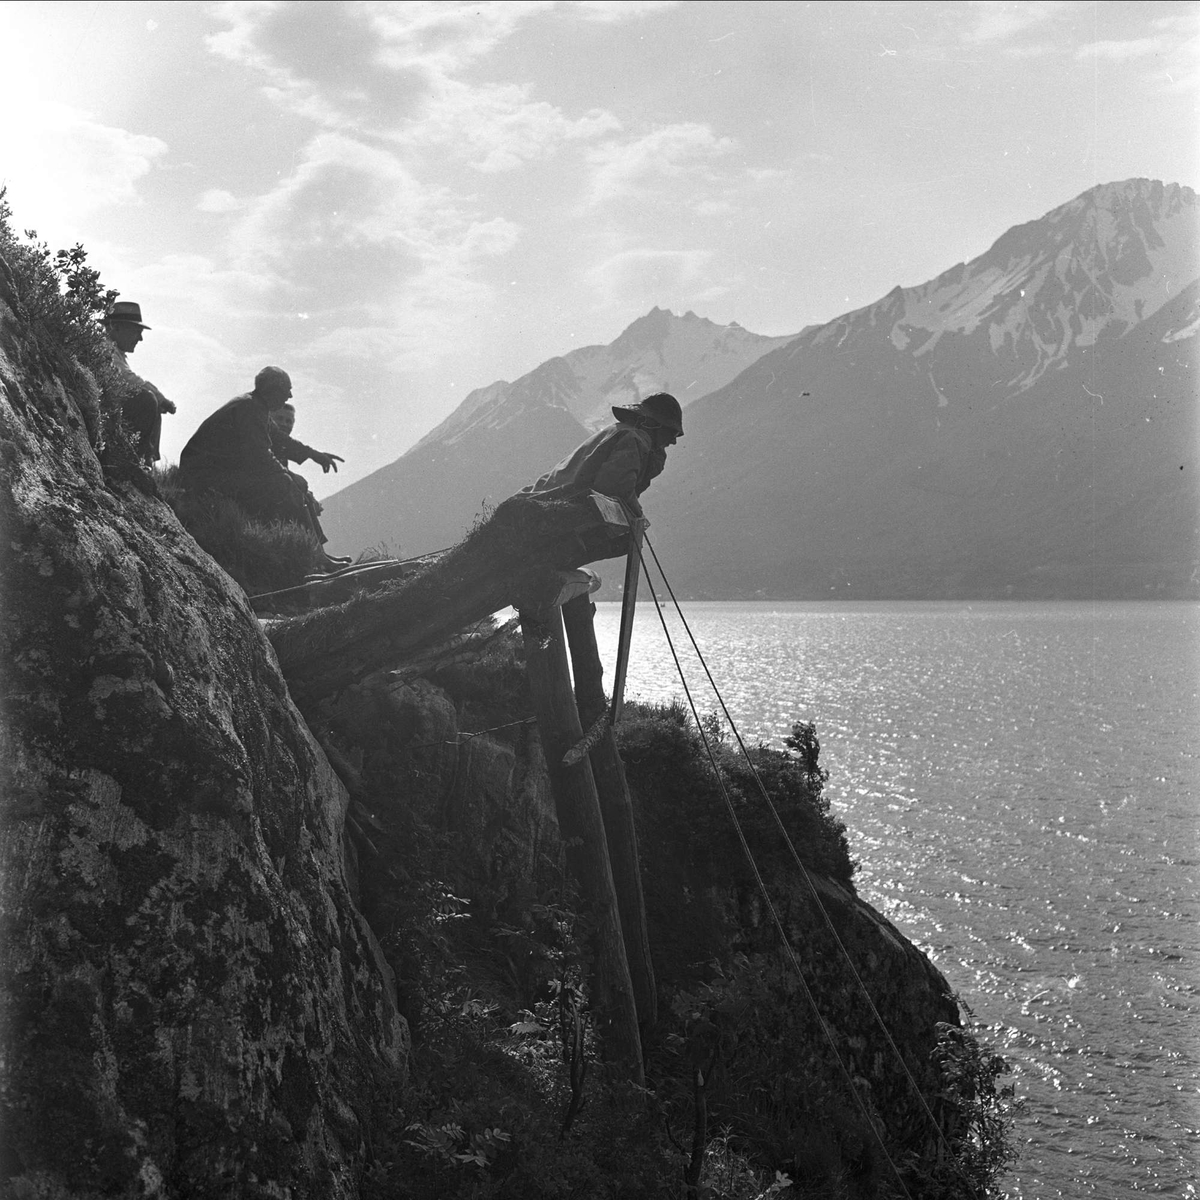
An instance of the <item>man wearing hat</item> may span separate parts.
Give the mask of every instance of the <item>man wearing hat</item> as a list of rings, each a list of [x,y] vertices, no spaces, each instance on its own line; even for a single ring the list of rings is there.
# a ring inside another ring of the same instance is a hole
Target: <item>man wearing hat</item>
[[[612,410],[618,423],[596,433],[535,483],[523,489],[524,493],[567,498],[587,495],[591,490],[619,499],[632,516],[643,517],[639,496],[664,468],[667,448],[683,435],[681,407],[675,397],[665,392],[652,395],[631,406],[614,406]]]
[[[153,385],[133,372],[126,358],[142,340],[144,330],[150,328],[142,322],[140,304],[128,301],[116,301],[105,319],[105,333],[111,345],[112,361],[119,379],[118,387],[122,416],[132,432],[138,456],[149,465],[159,460],[162,414],[176,412],[176,406]]]
[[[301,491],[272,451],[270,413],[281,408],[292,396],[291,378],[280,368],[268,365],[256,374],[253,391],[233,398],[205,419],[180,453],[180,485],[192,492],[215,491],[233,499],[248,515],[266,520],[289,520],[315,532]]]

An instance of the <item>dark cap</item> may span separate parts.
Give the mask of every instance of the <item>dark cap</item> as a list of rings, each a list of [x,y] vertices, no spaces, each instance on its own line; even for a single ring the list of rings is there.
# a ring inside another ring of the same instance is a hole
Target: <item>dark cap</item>
[[[281,368],[274,366],[266,366],[256,374],[254,382],[254,392],[270,391],[291,390],[291,383],[290,376]]]
[[[619,420],[636,420],[648,418],[672,429],[679,434],[683,435],[683,428],[681,406],[673,395],[664,392],[654,394],[629,407],[613,406],[612,411]]]
[[[151,328],[142,322],[142,316],[139,303],[127,301],[116,301],[104,320],[109,323],[124,322],[135,325],[143,329]]]

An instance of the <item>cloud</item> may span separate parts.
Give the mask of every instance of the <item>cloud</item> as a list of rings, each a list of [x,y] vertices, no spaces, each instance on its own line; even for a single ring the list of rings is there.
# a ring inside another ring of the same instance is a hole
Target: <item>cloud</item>
[[[1178,5],[1176,13],[1140,23],[1137,37],[1100,39],[1078,44],[1082,5],[1064,0],[1022,0],[1018,2],[995,3],[990,0],[975,0],[966,8],[952,11],[969,15],[968,27],[959,34],[961,42],[1002,52],[1006,57],[1027,59],[1067,53],[1077,61],[1106,62],[1119,65],[1154,59],[1154,68],[1142,79],[1167,91],[1186,91],[1200,84],[1200,11],[1193,5]],[[1069,33],[1060,18],[1072,18]],[[1089,32],[1094,23],[1087,21]]]
[[[606,305],[627,311],[644,309],[657,304],[681,310],[691,307],[696,298],[696,288],[704,279],[713,255],[709,250],[665,250],[641,248],[621,251],[600,262],[587,272],[587,280],[598,292]]]
[[[141,203],[136,185],[168,151],[167,144],[158,138],[101,123],[85,111],[48,100],[33,105],[20,103],[19,96],[0,86],[0,102],[10,116],[0,125],[0,178],[10,185],[10,199],[21,212],[37,213],[38,223],[72,226],[88,212],[108,205]]]
[[[439,148],[489,174],[549,155],[565,143],[596,138],[620,127],[614,116],[598,107],[575,117],[531,96],[530,85],[464,79],[462,74],[513,35],[524,21],[555,8],[553,0],[519,3],[452,4],[448,3],[280,5],[256,2],[224,5],[215,11],[229,26],[208,41],[213,51],[263,74],[266,92],[282,106],[326,128],[385,138],[413,148]]]
[[[423,226],[437,221],[441,205],[446,199],[445,191],[423,188],[394,153],[341,133],[323,132],[308,143],[296,168],[270,192],[247,203],[245,216],[233,234],[235,256],[243,263],[271,263],[284,268],[299,255],[309,258],[318,253],[340,259],[339,273],[346,273],[351,266],[346,257],[364,249],[374,255],[391,249],[398,252],[423,238]]]
[[[219,214],[235,211],[243,207],[242,202],[226,190],[215,188],[210,188],[203,193],[197,202],[196,207],[199,211]]]
[[[1083,45],[1075,52],[1078,60],[1099,60],[1120,64],[1152,58],[1156,61],[1149,75],[1149,82],[1170,91],[1185,91],[1200,86],[1200,11],[1193,9],[1176,15],[1157,19],[1150,24],[1152,34],[1136,38],[1100,40]]]
[[[383,41],[382,60],[394,67],[420,67],[434,75],[451,76],[473,64],[510,37],[521,23],[532,16],[550,11],[555,7],[554,0],[493,0],[483,3],[448,3],[443,0],[424,0],[402,5],[381,5],[372,9],[373,25]]]
[[[264,92],[282,107],[329,129],[344,129],[390,122],[410,110],[424,84],[419,80],[405,80],[378,62],[379,41],[366,6],[359,4],[281,4],[263,0],[219,4],[212,13],[228,27],[206,39],[210,51],[240,66],[251,68],[264,79]]]
[[[718,177],[711,168],[711,164],[732,150],[735,144],[732,138],[718,136],[704,123],[678,123],[661,127],[634,139],[626,141],[611,140],[588,151],[587,160],[590,167],[590,180],[585,204],[594,206],[630,198],[642,198],[668,185],[693,184],[717,181]]]
[[[1152,37],[1121,41],[1115,40],[1098,41],[1081,46],[1076,54],[1076,59],[1099,58],[1120,62],[1150,54],[1159,53],[1163,48],[1163,38]]]
[[[347,318],[304,346],[303,356],[314,361],[324,356],[355,360],[371,359],[392,370],[426,370],[437,366],[469,337],[471,324],[494,303],[497,288],[480,277],[478,268],[483,260],[501,257],[511,249],[520,234],[516,226],[499,217],[488,221],[472,223],[451,238],[429,245],[420,270],[400,287],[379,296],[377,302],[327,316]]]
[[[117,275],[123,282],[123,292],[139,300],[150,324],[157,329],[164,320],[168,324],[184,319],[181,309],[200,322],[243,320],[263,315],[268,311],[268,299],[279,283],[275,275],[222,265],[210,256],[196,253],[171,253],[140,265],[128,261],[115,263]]]
[[[271,279],[271,302],[278,311],[310,313],[311,323],[298,337],[297,353],[307,359],[320,353],[348,359],[370,353],[384,357],[394,367],[427,367],[440,361],[466,335],[467,324],[494,301],[495,287],[487,278],[486,264],[502,260],[520,239],[521,227],[505,217],[479,215],[471,202],[446,190],[422,186],[392,147],[367,145],[342,133],[324,132],[312,140],[295,169],[270,192],[249,202],[229,235],[231,261],[249,276]]]
[[[586,18],[593,21],[610,23],[643,17],[678,7],[679,0],[578,0],[566,7],[579,12]]]
[[[1002,42],[1041,26],[1074,7],[1068,0],[1007,0],[1001,3],[994,0],[974,0],[968,10],[973,20],[972,26],[965,34],[965,41],[978,44]]]
[[[513,84],[471,85],[443,78],[429,98],[422,120],[397,134],[397,140],[411,146],[446,146],[484,173],[504,171],[551,154],[566,142],[590,140],[621,128],[615,116],[602,109],[593,109],[576,119],[567,118],[557,107],[529,99],[530,86]]]

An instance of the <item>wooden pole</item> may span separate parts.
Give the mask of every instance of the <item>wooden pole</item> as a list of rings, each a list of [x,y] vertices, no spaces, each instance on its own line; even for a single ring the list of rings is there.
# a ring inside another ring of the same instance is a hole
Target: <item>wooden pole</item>
[[[641,546],[645,528],[645,521],[637,519],[631,523],[622,604],[622,609],[614,677],[612,701],[612,720],[614,724],[621,717],[638,587],[641,573]]]
[[[657,992],[651,957],[639,861],[637,833],[627,781],[611,725],[604,717],[607,707],[602,682],[603,670],[596,641],[593,619],[595,608],[588,594],[568,601],[562,609],[574,674],[575,694],[582,725],[592,730],[600,721],[600,735],[588,753],[599,798],[620,915],[627,959],[641,1028],[650,1029],[657,1021]]]
[[[593,1001],[612,1060],[624,1065],[631,1080],[644,1085],[644,1072],[634,998],[604,825],[590,763],[585,757],[572,766],[565,765],[562,758],[583,736],[571,682],[560,610],[551,604],[518,607],[534,706],[562,836],[567,843],[568,866],[579,883],[596,927],[597,964],[593,982]]]

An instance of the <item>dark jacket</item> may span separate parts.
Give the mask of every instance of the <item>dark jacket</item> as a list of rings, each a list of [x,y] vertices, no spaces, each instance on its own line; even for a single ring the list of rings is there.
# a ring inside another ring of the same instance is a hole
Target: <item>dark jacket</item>
[[[535,483],[522,490],[526,493],[572,497],[594,491],[620,499],[637,517],[643,515],[638,497],[665,466],[665,450],[655,447],[650,433],[633,425],[620,422],[597,432]]]
[[[272,452],[269,417],[267,405],[251,392],[231,400],[205,419],[182,450],[180,457],[181,471],[251,476],[273,475],[287,472]]]
[[[277,460],[286,467],[287,462],[299,464],[311,459],[315,461],[318,452],[288,435],[284,435],[273,429],[271,439],[272,452]]]

